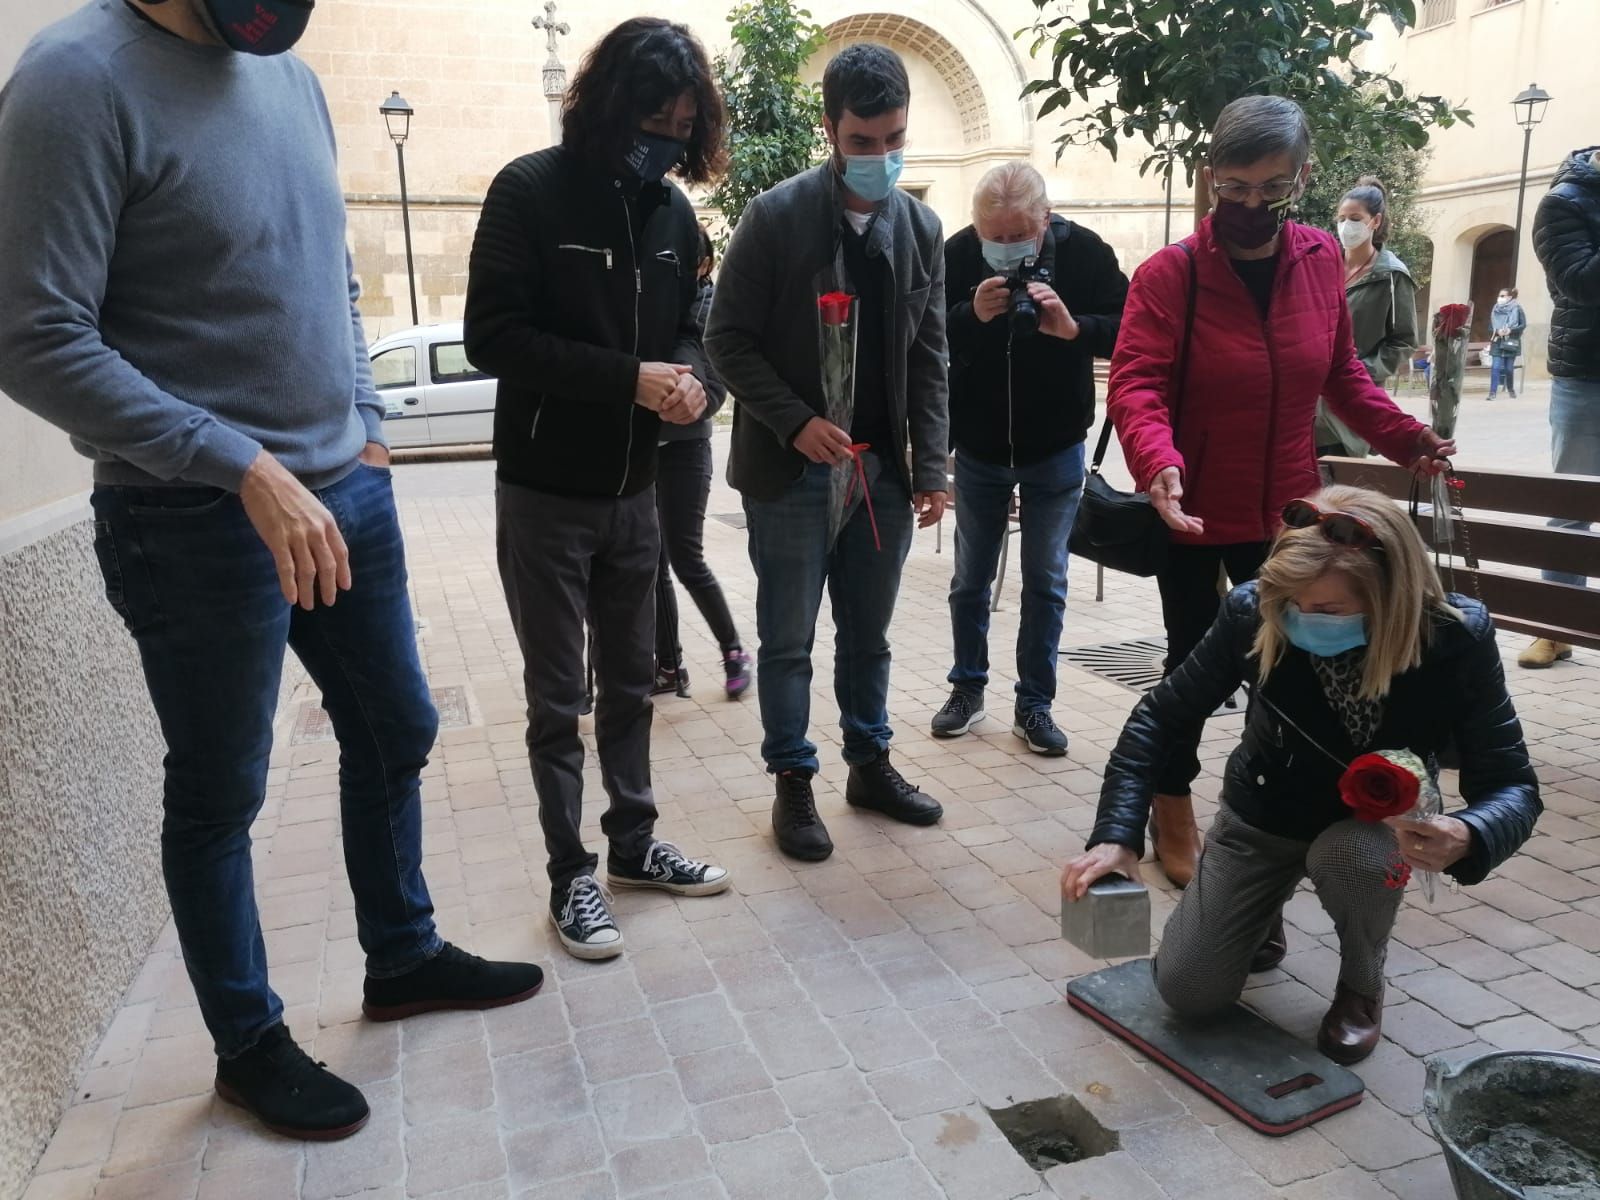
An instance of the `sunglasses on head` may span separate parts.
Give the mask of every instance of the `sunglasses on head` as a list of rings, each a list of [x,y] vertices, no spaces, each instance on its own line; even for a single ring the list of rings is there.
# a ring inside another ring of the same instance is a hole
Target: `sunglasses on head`
[[[1302,529],[1317,528],[1328,541],[1338,546],[1359,549],[1382,549],[1378,536],[1372,527],[1363,519],[1344,512],[1323,512],[1313,503],[1307,500],[1294,500],[1285,506],[1281,515],[1283,525],[1289,529]]]

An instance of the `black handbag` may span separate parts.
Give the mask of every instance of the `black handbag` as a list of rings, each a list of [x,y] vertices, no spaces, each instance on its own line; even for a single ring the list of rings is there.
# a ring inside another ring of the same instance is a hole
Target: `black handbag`
[[[1117,571],[1143,577],[1156,576],[1165,566],[1169,544],[1169,529],[1146,493],[1127,493],[1114,488],[1100,473],[1113,429],[1109,412],[1104,420],[1069,540],[1069,553]],[[1181,403],[1192,340],[1197,292],[1197,272],[1193,249],[1185,243],[1178,244],[1189,258],[1188,304],[1173,406],[1174,426]]]

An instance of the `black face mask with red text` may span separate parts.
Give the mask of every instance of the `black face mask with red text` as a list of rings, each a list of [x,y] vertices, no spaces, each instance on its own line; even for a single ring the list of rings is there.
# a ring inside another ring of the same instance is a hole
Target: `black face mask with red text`
[[[238,52],[269,56],[286,52],[300,40],[309,22],[315,0],[201,0],[213,30],[228,48]],[[150,3],[164,3],[166,0],[146,0]]]

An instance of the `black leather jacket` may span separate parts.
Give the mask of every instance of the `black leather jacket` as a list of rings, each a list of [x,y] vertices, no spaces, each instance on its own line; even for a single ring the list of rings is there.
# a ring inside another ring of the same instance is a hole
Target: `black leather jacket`
[[[1448,872],[1464,884],[1480,882],[1529,838],[1542,806],[1520,725],[1507,690],[1491,618],[1480,602],[1452,594],[1449,601],[1466,617],[1464,623],[1442,613],[1433,617],[1434,635],[1420,666],[1395,678],[1374,744],[1356,748],[1323,693],[1307,654],[1291,646],[1264,686],[1253,686],[1243,738],[1226,765],[1222,801],[1246,822],[1271,834],[1308,842],[1349,813],[1339,798],[1337,782],[1349,760],[1369,750],[1408,748],[1429,762],[1453,742],[1460,756],[1460,789],[1469,807],[1451,814],[1466,823],[1472,832],[1472,849]],[[1126,845],[1143,854],[1146,821],[1167,746],[1199,731],[1204,721],[1243,682],[1256,679],[1256,662],[1249,656],[1261,621],[1254,582],[1233,590],[1211,630],[1181,668],[1136,705],[1110,758],[1090,846],[1106,841]]]

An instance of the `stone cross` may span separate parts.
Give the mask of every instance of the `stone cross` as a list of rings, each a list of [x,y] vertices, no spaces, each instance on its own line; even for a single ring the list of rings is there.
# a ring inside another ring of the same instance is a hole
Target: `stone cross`
[[[535,28],[546,32],[550,64],[559,64],[558,37],[569,35],[571,31],[568,23],[556,21],[557,3],[553,0],[546,0],[544,7],[545,16],[533,18],[532,24]]]

